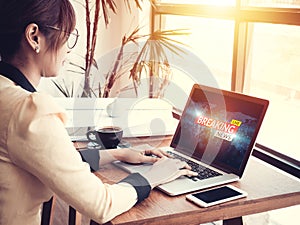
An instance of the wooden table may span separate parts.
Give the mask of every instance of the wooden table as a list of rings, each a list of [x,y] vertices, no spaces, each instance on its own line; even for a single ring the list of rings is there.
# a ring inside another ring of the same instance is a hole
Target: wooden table
[[[253,157],[251,157],[241,181],[232,184],[244,190],[249,194],[246,198],[206,208],[201,208],[186,200],[184,194],[176,197],[170,197],[156,189],[153,190],[148,198],[128,211],[117,217],[107,224],[118,224],[127,225],[149,224],[153,225],[162,223],[175,225],[192,224],[198,224],[209,222],[222,220],[225,225],[231,224],[235,225],[242,224],[242,216],[273,210],[295,205],[300,204],[300,181],[290,176],[280,172],[269,165]],[[127,176],[127,173],[121,170],[113,165],[109,164],[101,168],[96,174],[99,177],[105,182],[114,183]],[[132,144],[145,143],[155,146],[164,146],[168,145],[171,139],[169,138],[159,139],[140,138],[131,141]]]

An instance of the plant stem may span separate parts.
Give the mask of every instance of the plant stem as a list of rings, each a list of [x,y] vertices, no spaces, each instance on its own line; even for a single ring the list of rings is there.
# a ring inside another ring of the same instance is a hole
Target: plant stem
[[[84,91],[82,95],[84,97],[91,97],[90,76],[91,69],[93,64],[95,50],[96,46],[97,34],[98,25],[100,9],[100,0],[96,0],[94,14],[93,29],[91,34],[91,18],[89,0],[85,0],[86,4],[86,18],[87,38],[86,50],[85,67],[85,74]]]
[[[90,97],[90,75],[89,77],[90,70],[87,68],[91,67],[89,66],[90,52],[90,36],[91,34],[90,29],[91,25],[90,16],[90,11],[89,0],[85,0],[86,8],[85,6],[86,12],[86,26],[87,30],[86,47],[85,66],[85,75],[84,86],[83,88],[84,90],[82,94],[82,97]]]
[[[119,66],[121,59],[123,55],[124,47],[126,45],[127,41],[125,35],[122,40],[122,44],[120,49],[115,63],[111,73],[110,73],[108,77],[108,81],[106,85],[105,86],[103,96],[105,98],[109,97],[109,94],[112,87],[114,83],[115,79]]]

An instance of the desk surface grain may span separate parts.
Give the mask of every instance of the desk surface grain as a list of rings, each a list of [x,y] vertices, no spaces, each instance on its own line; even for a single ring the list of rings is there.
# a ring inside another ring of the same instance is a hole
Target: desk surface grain
[[[179,224],[197,224],[240,217],[243,216],[272,210],[300,204],[300,181],[288,175],[278,171],[265,163],[253,157],[251,157],[241,180],[231,184],[246,191],[248,195],[246,198],[225,203],[207,208],[201,208],[186,200],[184,195],[171,197],[155,189],[153,190],[148,198],[123,214],[118,216],[107,224],[161,224],[161,223],[174,225]],[[127,173],[121,170],[113,165],[109,164],[101,168],[96,174],[99,177],[105,182],[114,183],[127,176]]]
[[[274,210],[300,204],[300,180],[278,170],[255,157],[251,156],[243,176],[241,180],[230,184],[240,188],[249,194],[246,198],[240,199],[206,208],[199,207],[185,199],[185,195],[171,197],[163,193],[156,189],[153,190],[148,198],[131,209],[115,218],[107,224],[114,225],[139,225],[144,224],[155,225],[168,224],[177,225],[187,224],[192,225],[221,220],[226,220],[252,214]],[[112,184],[117,182],[128,175],[126,172],[118,168],[112,164],[103,166],[94,174],[105,182]],[[156,147],[169,145],[171,141],[171,136],[132,138],[127,140],[134,146],[142,143],[146,143]]]

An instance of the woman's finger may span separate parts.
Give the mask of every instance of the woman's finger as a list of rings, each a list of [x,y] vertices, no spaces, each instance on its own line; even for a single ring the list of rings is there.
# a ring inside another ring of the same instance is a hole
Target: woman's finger
[[[162,154],[167,157],[170,158],[174,158],[174,157],[165,151],[164,151],[160,149],[158,149],[161,153]]]
[[[178,169],[186,169],[191,170],[192,168],[185,162],[178,159],[174,159],[176,160],[176,163],[178,167]]]
[[[198,173],[190,170],[188,169],[184,169],[180,170],[181,175],[192,176],[198,176]]]
[[[143,151],[145,152],[145,155],[154,155],[160,158],[164,156],[170,158],[172,158],[172,156],[166,152],[160,149],[151,149]]]
[[[147,163],[153,163],[157,162],[160,158],[159,157],[151,156],[143,155],[142,158],[142,162]]]
[[[184,164],[182,168],[184,168],[190,170],[192,169],[190,165],[188,163],[184,162]]]

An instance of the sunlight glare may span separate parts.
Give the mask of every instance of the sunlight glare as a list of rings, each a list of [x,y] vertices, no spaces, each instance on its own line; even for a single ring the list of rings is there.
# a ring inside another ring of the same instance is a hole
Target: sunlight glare
[[[184,0],[184,4],[202,4],[207,5],[224,6],[234,6],[236,2],[236,0],[186,0],[185,2]],[[182,0],[163,0],[160,2],[165,3],[171,3],[178,4],[182,3]]]

